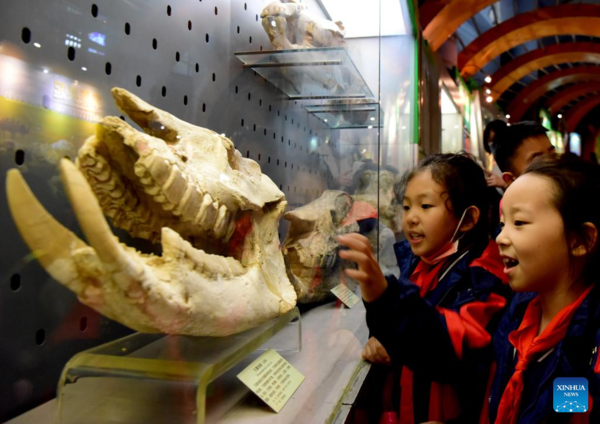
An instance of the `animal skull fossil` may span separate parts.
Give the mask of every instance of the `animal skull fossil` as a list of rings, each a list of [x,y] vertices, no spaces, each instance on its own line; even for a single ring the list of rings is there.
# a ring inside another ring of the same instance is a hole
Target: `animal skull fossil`
[[[266,6],[261,13],[262,24],[275,50],[290,49],[298,49],[320,47],[345,47],[345,42],[344,38],[345,30],[342,22],[333,22],[326,19],[316,17],[307,11],[306,7],[295,0],[291,0],[286,3],[275,1]]]
[[[384,274],[398,274],[398,269],[393,250],[394,234],[380,223],[378,232],[374,224],[370,226],[360,224],[368,222],[368,218],[377,218],[377,210],[364,202],[356,201],[346,192],[334,190],[326,190],[321,197],[310,203],[285,214],[284,218],[290,221],[290,228],[283,246],[287,272],[298,296],[298,303],[307,303],[318,302],[334,298],[329,291],[343,281],[351,291],[355,291],[357,283],[345,275],[344,270],[354,266],[349,262],[341,260],[338,255],[339,245],[335,236],[352,232],[361,232],[370,240],[375,250],[379,249],[380,265]]]
[[[11,213],[24,240],[53,278],[74,291],[82,302],[110,318],[138,331],[203,336],[224,336],[245,330],[288,311],[295,306],[296,295],[287,278],[278,238],[278,222],[286,206],[284,195],[262,171],[256,162],[242,157],[230,140],[211,131],[182,121],[150,105],[123,89],[115,88],[112,93],[118,107],[146,132],[141,133],[118,118],[106,117],[98,124],[97,134],[88,139],[78,153],[77,166],[64,158],[60,163],[60,173],[68,196],[89,246],[56,221],[37,200],[17,170],[8,171],[7,194]],[[133,236],[162,243],[162,256],[144,254],[120,243],[112,233],[103,215],[111,218],[113,225],[123,229]]]

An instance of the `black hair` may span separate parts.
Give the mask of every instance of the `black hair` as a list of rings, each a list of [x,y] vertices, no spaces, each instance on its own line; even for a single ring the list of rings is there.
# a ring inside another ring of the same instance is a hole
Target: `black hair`
[[[493,120],[487,124],[483,134],[484,148],[487,153],[493,153],[496,136],[507,128],[506,122],[501,120]]]
[[[514,172],[512,164],[516,151],[526,139],[542,135],[546,135],[547,130],[541,125],[532,121],[524,121],[509,126],[505,124],[505,128],[499,128],[494,137],[493,153],[495,161],[502,172]]]
[[[473,160],[472,156],[465,152],[458,153],[434,154],[423,159],[418,165],[404,173],[401,179],[394,185],[394,190],[398,203],[402,204],[408,183],[419,173],[429,170],[434,181],[444,188],[444,193],[448,195],[446,206],[459,220],[468,206],[476,206],[480,212],[479,219],[475,227],[462,237],[460,251],[464,250],[463,246],[477,245],[484,249],[487,245],[490,233],[490,205],[486,181],[483,169]]]
[[[553,186],[553,202],[561,215],[564,225],[564,229],[567,240],[575,236],[588,243],[587,235],[584,229],[584,223],[592,223],[600,231],[600,166],[575,157],[548,157],[534,162],[525,170],[524,174],[531,174],[540,176],[550,181]],[[600,267],[598,240],[588,251],[587,258],[583,273],[583,278],[586,283],[592,283],[597,278]]]

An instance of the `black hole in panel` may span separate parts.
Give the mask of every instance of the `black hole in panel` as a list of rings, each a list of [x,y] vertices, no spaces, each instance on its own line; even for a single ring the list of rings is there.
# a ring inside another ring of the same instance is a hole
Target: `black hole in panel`
[[[152,41],[152,46],[155,51],[157,48],[157,41],[155,37]]]
[[[68,48],[67,56],[70,61],[74,61],[75,57],[75,48],[71,46],[71,47]]]
[[[20,289],[21,285],[21,278],[19,274],[15,274],[11,276],[10,281],[10,286],[11,290],[16,291],[17,291]]]
[[[240,34],[240,26],[237,26],[237,34]]]
[[[262,99],[259,99],[259,106],[262,106]]]
[[[273,138],[275,141],[276,137],[276,133],[273,133]]]
[[[163,86],[161,92],[162,96],[165,97],[167,93],[167,90],[165,86]]]
[[[215,5],[214,11],[215,15],[218,15],[218,9]]]
[[[25,159],[25,153],[23,150],[19,149],[15,151],[15,162],[17,165],[21,165],[24,163]]]
[[[244,119],[242,119],[241,122],[241,126],[244,127]]]
[[[282,190],[282,184],[280,184],[279,187],[280,190]],[[281,235],[278,236],[281,237]]]
[[[264,132],[265,137],[267,133],[267,129],[265,127]]]
[[[23,27],[22,30],[21,35],[22,41],[26,44],[28,44],[31,40],[31,32],[27,27]]]
[[[235,93],[238,94],[238,86],[235,86]]]
[[[289,193],[290,189],[290,186],[287,186],[287,190]]]
[[[280,116],[280,112],[278,109],[277,114],[279,116]]]
[[[36,332],[35,339],[36,343],[38,346],[42,346],[44,344],[45,340],[45,330],[41,329],[40,329]]]
[[[80,319],[80,323],[79,327],[81,332],[85,332],[87,329],[88,322],[87,317],[83,317]]]
[[[291,140],[288,140],[288,145],[291,145]]]
[[[207,33],[205,37],[206,44],[207,43],[209,43],[209,34]]]
[[[285,121],[287,121],[287,115],[285,115],[284,118]]]
[[[284,164],[285,166],[283,167],[287,168],[287,161],[285,161]]]
[[[171,6],[169,4],[167,7],[167,15],[170,16],[171,16],[172,10]]]
[[[292,126],[294,124],[294,120],[292,118],[291,122]]]
[[[251,93],[248,93],[248,100],[251,100]]]
[[[259,19],[259,15],[257,14],[256,14],[256,19],[257,23]]]
[[[202,111],[205,112],[206,112],[206,105],[204,102],[202,106]]]
[[[294,166],[292,163],[291,166],[292,171]]]
[[[282,135],[281,140],[282,144],[284,142],[284,138]]]
[[[261,155],[259,152],[258,157],[258,161],[262,160],[261,159]]]
[[[120,119],[124,121],[126,121],[126,118],[122,115],[120,115]]]
[[[175,57],[177,62],[181,61],[180,60],[180,53],[178,52],[176,52],[176,56]]]
[[[96,4],[92,4],[91,9],[91,13],[93,17],[97,17],[98,15],[99,10],[97,5]]]
[[[247,10],[247,3],[244,3],[244,10]]]
[[[183,99],[184,106],[185,104],[186,106],[188,102],[188,98],[186,94]]]
[[[129,23],[127,23],[129,22],[125,23],[124,32],[125,30],[126,35],[130,35],[131,28]]]
[[[188,22],[188,30],[190,30],[191,32],[192,28],[192,23],[190,19]]]
[[[250,36],[249,38],[249,42],[251,45],[252,41],[252,36]]]
[[[248,149],[246,156],[248,159],[250,157],[250,153]]]
[[[271,159],[269,155],[268,159],[268,163],[271,163]]]
[[[270,104],[269,106],[269,112],[273,111],[272,110],[272,106]]]
[[[296,141],[294,144],[294,148],[298,147],[297,146]]]
[[[217,81],[216,80],[216,74],[214,73],[213,72],[212,77],[213,82]]]
[[[195,68],[196,73],[200,72],[199,71],[199,65],[200,64],[196,63]]]
[[[136,79],[136,83],[137,87],[141,87],[142,81],[142,79],[140,75],[137,75]]]
[[[253,125],[253,130],[256,131],[256,124]]]

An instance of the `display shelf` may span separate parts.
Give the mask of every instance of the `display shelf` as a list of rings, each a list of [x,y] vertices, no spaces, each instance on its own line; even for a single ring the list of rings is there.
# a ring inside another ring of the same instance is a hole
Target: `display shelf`
[[[331,99],[372,98],[373,94],[345,49],[340,47],[332,47],[330,48],[319,48],[267,51],[239,52],[234,54],[244,63],[244,68],[251,68],[277,87],[291,99],[314,99],[318,98]]]
[[[342,129],[381,128],[383,124],[383,112],[376,101],[372,99],[366,99],[363,101],[339,101],[331,100],[324,104],[306,106],[306,110],[320,119],[333,129]]]
[[[162,334],[135,334],[78,354],[67,363],[60,380],[58,390],[58,420],[59,424],[84,423],[155,423],[173,422],[201,424],[205,422],[207,402],[222,403],[223,394],[217,389],[207,390],[210,383],[260,349],[273,348],[280,351],[299,351],[301,347],[301,328],[299,310],[295,308],[287,314],[239,334],[221,338],[203,337],[169,336]],[[298,328],[292,330],[293,337],[287,337],[283,340],[275,338],[272,343],[266,343],[279,332],[290,325]]]

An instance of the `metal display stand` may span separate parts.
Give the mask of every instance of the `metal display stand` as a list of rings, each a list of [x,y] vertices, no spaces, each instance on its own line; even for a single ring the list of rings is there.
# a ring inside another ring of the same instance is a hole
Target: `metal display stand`
[[[225,396],[219,388],[209,387],[210,383],[229,370],[240,364],[258,349],[273,348],[277,350],[301,350],[301,327],[299,310],[295,308],[286,314],[245,332],[222,338],[173,336],[137,333],[78,354],[68,362],[61,376],[58,389],[58,422],[62,424],[105,423],[159,423],[172,422],[201,424],[205,422],[206,410],[209,403],[219,404]],[[295,346],[289,349],[290,339],[286,338],[287,347],[266,342],[289,325],[297,325],[297,338]]]
[[[331,100],[324,104],[307,106],[306,110],[316,116],[333,129],[364,129],[381,128],[383,125],[383,112],[376,101],[366,99],[363,101],[339,101]]]
[[[320,48],[268,51],[240,52],[234,54],[244,63],[244,67],[252,69],[278,88],[292,100],[307,99],[374,98],[373,94],[345,49],[340,47]]]

